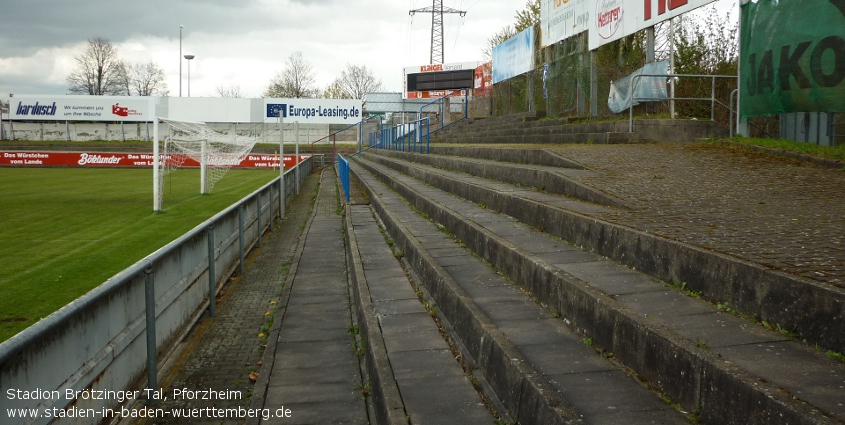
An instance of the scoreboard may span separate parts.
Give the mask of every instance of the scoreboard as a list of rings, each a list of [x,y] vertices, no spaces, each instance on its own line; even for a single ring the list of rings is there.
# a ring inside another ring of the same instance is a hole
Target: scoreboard
[[[454,90],[472,90],[474,85],[475,70],[482,62],[466,62],[468,63],[438,64],[416,66],[404,68],[404,97],[409,99],[441,97]]]

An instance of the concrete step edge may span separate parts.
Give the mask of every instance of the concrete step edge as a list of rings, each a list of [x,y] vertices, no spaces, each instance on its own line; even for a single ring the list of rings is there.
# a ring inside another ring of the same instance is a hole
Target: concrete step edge
[[[652,382],[660,382],[668,396],[690,411],[700,410],[704,422],[723,423],[821,423],[832,420],[821,411],[782,392],[778,388],[727,362],[662,326],[651,323],[610,299],[606,294],[538,259],[528,258],[510,243],[476,225],[439,208],[433,201],[418,195],[410,188],[382,173],[380,178],[390,180],[390,186],[426,214],[439,217],[439,221],[480,255],[494,251],[499,254],[487,259],[515,280],[529,282],[527,289],[548,305],[555,306],[578,327],[593,337],[596,343],[612,352],[626,365]],[[555,283],[558,289],[553,291],[530,283]],[[642,353],[664,353],[658,358],[641,358]],[[735,396],[749,403],[738,407]],[[515,273],[534,277],[530,279],[516,278]],[[551,292],[568,295],[556,300]],[[694,382],[693,388],[687,388],[684,383],[689,380]],[[631,341],[618,337],[625,334]],[[752,405],[758,409],[748,409]]]

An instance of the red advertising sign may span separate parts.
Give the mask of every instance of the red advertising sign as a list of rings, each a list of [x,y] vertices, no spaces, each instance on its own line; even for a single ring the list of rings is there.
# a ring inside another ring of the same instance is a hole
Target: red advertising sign
[[[478,96],[486,94],[490,92],[493,86],[492,81],[492,62],[487,62],[475,69],[474,74],[474,95]]]
[[[412,91],[408,92],[408,99],[414,99],[439,98],[448,96],[449,97],[461,97],[466,95],[466,90],[440,90],[438,91]]]
[[[0,166],[61,166],[68,167],[72,166],[81,167],[152,167],[154,158],[152,153],[123,153],[101,152],[62,152],[46,151],[42,152],[26,151],[1,151],[0,156]],[[249,154],[238,164],[232,168],[279,168],[279,156],[275,154]],[[284,155],[285,168],[291,168],[296,164],[295,155]],[[181,166],[186,167],[200,167],[199,163],[189,157]],[[310,156],[300,154],[299,158],[300,162]]]

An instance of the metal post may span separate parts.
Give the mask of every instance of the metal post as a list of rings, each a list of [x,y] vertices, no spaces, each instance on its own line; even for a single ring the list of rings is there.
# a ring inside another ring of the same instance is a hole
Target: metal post
[[[157,354],[156,321],[155,284],[152,264],[150,261],[145,271],[145,294],[147,361],[147,389],[151,391],[158,391],[157,378]],[[156,405],[158,401],[154,398],[148,398],[147,405]]]
[[[739,60],[737,66],[737,89],[739,90],[737,104],[736,129],[736,134],[746,137],[749,137],[749,127],[747,118],[741,118],[741,105],[742,99],[741,95],[742,91],[742,81],[743,71],[742,60]],[[741,38],[742,30],[742,14],[741,7],[744,0],[739,0],[737,3],[737,9],[739,13],[737,32]],[[738,43],[737,53],[737,57],[742,59],[742,52],[741,43]]]
[[[262,209],[261,200],[261,194],[259,191],[256,195],[257,205],[257,244],[258,248],[262,248],[262,228],[263,230],[261,219],[261,207]]]
[[[591,110],[590,117],[598,117],[598,76],[596,62],[596,50],[590,50],[590,86]]]
[[[283,123],[283,118],[281,112],[279,115],[280,151],[279,150],[280,159],[280,178],[279,201],[279,209],[280,207],[279,218],[284,220],[285,214],[285,197],[284,156],[284,146]]]
[[[239,256],[240,262],[239,267],[239,271],[242,275],[245,271],[245,240],[244,217],[244,208],[242,203],[238,209],[238,220],[239,228],[238,232],[239,236]]]
[[[210,317],[216,317],[216,260],[214,234],[214,226],[212,222],[207,228],[208,270],[208,282],[209,304],[208,310]]]
[[[715,85],[716,78],[712,76],[711,81],[711,121],[715,121],[715,89],[716,83]]]
[[[299,123],[298,121],[294,123],[295,137],[295,148],[294,171],[295,183],[294,187],[295,189],[294,194],[297,195],[299,194],[300,186],[299,182],[300,178],[299,155]]]
[[[669,19],[670,37],[670,57],[669,74],[675,74],[675,63],[674,58],[675,54],[674,33],[674,19]],[[676,79],[670,79],[670,102],[669,100],[670,118],[675,120],[675,89]],[[732,127],[730,123],[729,126]]]
[[[159,132],[159,122],[158,116],[154,117],[153,133],[153,181],[154,211],[161,211],[162,207],[160,181],[161,176],[160,176],[159,142],[158,136]]]

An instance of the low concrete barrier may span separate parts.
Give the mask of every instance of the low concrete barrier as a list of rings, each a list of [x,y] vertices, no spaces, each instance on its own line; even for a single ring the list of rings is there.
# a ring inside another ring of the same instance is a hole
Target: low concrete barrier
[[[207,307],[213,314],[215,304],[209,302],[236,268],[244,265],[244,252],[261,243],[261,234],[270,227],[279,209],[280,178],[277,178],[164,247],[117,274],[96,288],[1,344],[0,353],[0,423],[91,423],[99,423],[119,416],[121,407],[140,399],[156,398],[156,393],[142,388],[158,389],[155,372]],[[287,172],[284,177],[284,198],[293,197],[296,174],[303,180],[308,173]],[[310,171],[313,162],[310,157],[299,165]],[[11,417],[13,412],[17,415],[26,414],[27,418]],[[152,307],[155,321],[147,313]],[[154,369],[148,370],[148,361]],[[145,385],[145,376],[151,380]]]

